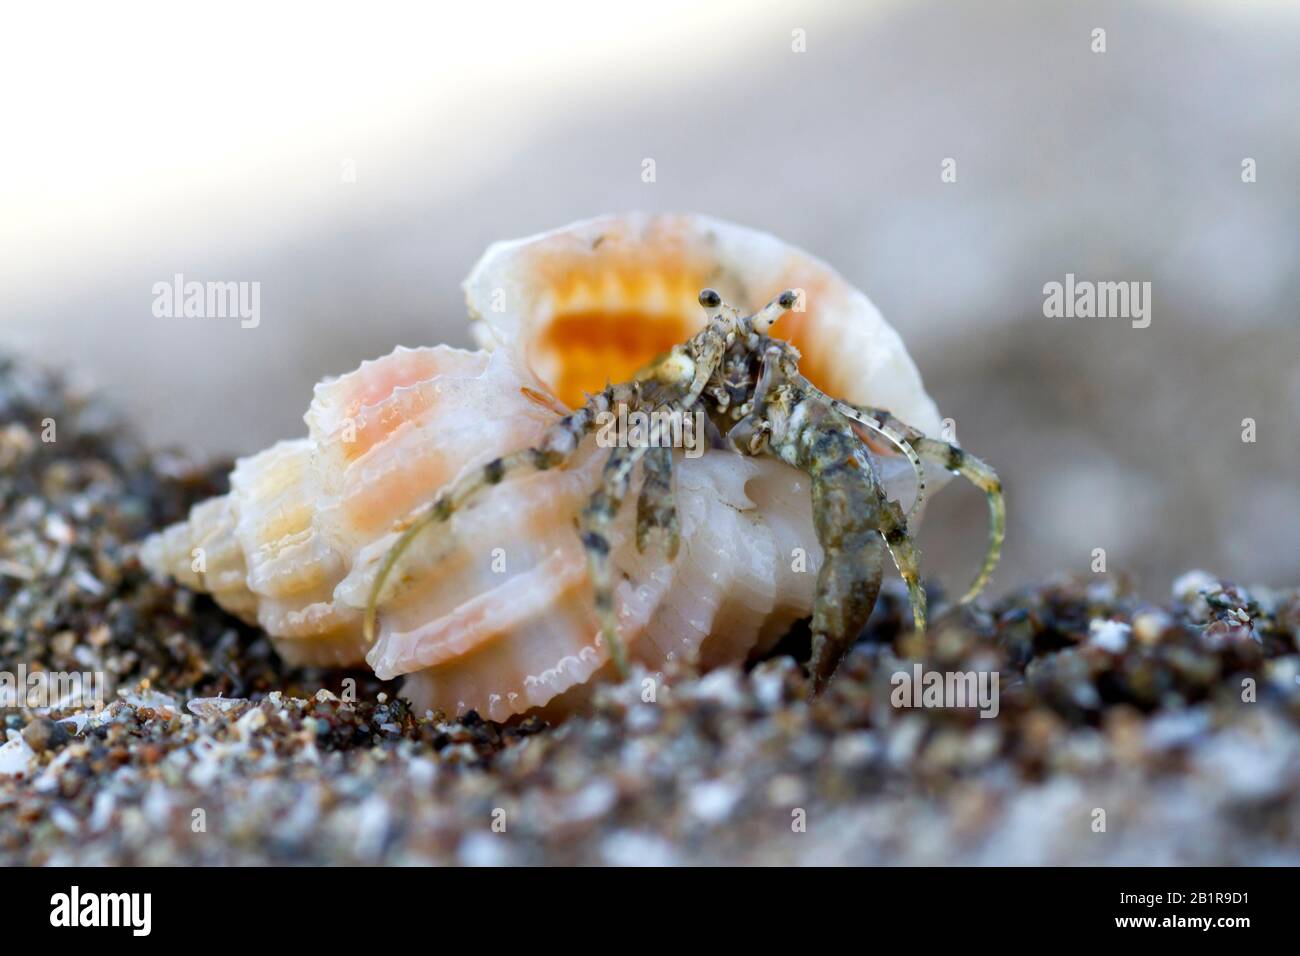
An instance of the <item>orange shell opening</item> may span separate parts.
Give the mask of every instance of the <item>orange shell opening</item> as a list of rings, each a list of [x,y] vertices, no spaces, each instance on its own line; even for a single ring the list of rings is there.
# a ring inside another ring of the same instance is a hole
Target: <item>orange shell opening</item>
[[[633,311],[585,311],[555,316],[533,343],[537,351],[559,357],[557,371],[543,378],[561,400],[571,408],[583,405],[585,394],[598,392],[609,382],[617,383],[629,380],[648,362],[689,338],[696,329],[684,316],[671,314],[650,315]]]
[[[714,284],[729,304],[746,311],[755,311],[768,301],[768,294],[760,299],[744,298],[741,289],[729,289],[727,279],[714,272],[711,282],[700,271],[683,269],[675,274],[628,272],[625,263],[610,263],[608,272],[593,271],[593,263],[586,259],[569,274],[547,274],[548,315],[535,325],[525,349],[532,372],[568,407],[575,408],[608,384],[628,381],[647,364],[689,338],[702,326],[706,316],[696,297],[702,288]],[[796,277],[774,277],[770,296],[788,287],[805,289],[805,311],[784,315],[772,333],[790,342],[802,351],[801,371],[820,388],[833,393],[843,382],[837,381],[834,342],[829,345],[817,336],[818,320],[812,286],[822,293],[826,279],[807,274]],[[806,279],[802,286],[790,278]]]

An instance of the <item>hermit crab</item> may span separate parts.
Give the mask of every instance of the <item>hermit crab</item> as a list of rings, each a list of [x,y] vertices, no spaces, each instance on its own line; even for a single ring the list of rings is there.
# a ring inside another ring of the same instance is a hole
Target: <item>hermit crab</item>
[[[888,553],[908,586],[917,628],[925,627],[926,607],[911,536],[927,496],[951,473],[963,475],[986,492],[993,521],[987,554],[968,598],[982,589],[997,561],[1004,526],[1001,488],[991,468],[938,436],[940,419],[898,337],[864,296],[823,263],[765,234],[701,216],[631,215],[593,220],[490,248],[465,283],[474,334],[485,349],[404,348],[316,388],[305,438],[286,441],[237,463],[229,494],[196,506],[189,519],[145,541],[143,563],[211,594],[224,608],[262,625],[290,661],[334,665],[368,662],[382,679],[408,675],[402,692],[419,706],[504,719],[537,708],[564,710],[579,702],[596,679],[617,674],[634,662],[653,671],[682,656],[706,668],[767,653],[797,619],[811,615],[813,684],[820,689],[872,611]],[[610,424],[639,416],[641,428],[615,434]]]

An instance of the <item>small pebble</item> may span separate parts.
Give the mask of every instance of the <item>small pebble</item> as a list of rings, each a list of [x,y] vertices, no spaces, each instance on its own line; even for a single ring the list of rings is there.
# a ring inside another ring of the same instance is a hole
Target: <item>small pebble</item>
[[[61,747],[70,739],[68,732],[61,724],[47,718],[41,717],[35,719],[23,729],[22,736],[34,752],[41,753]]]

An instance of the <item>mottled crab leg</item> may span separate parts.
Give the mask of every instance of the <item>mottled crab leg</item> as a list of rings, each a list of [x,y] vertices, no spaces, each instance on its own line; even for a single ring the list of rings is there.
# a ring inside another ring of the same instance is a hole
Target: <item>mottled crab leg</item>
[[[643,466],[643,483],[638,497],[636,539],[638,551],[644,552],[653,533],[661,532],[667,537],[667,553],[670,560],[676,557],[680,541],[679,521],[673,491],[673,450],[669,447],[650,448],[645,454]]]
[[[899,504],[889,499],[877,477],[873,473],[874,493],[878,504],[874,516],[874,526],[881,532],[894,564],[908,589],[915,631],[923,634],[927,627],[927,595],[921,582],[919,555],[907,526],[907,518]]]
[[[643,459],[646,463],[646,481],[663,481],[668,497],[665,507],[670,510],[662,525],[670,532],[670,559],[677,551],[677,523],[675,507],[671,499],[672,447],[664,445],[659,426],[668,419],[661,417],[655,420],[645,444],[618,447],[611,451],[603,470],[601,487],[592,494],[582,514],[580,525],[581,538],[586,554],[602,636],[621,675],[627,675],[625,654],[619,634],[609,562],[609,530],[627,494],[635,467]],[[654,410],[662,413],[681,412],[681,403],[668,402]],[[638,549],[642,548],[643,538],[640,505],[646,502],[644,492],[638,507]],[[665,452],[668,472],[652,471],[665,467]],[[658,508],[663,502],[652,499]]]
[[[826,558],[819,572],[811,628],[812,642],[809,666],[815,694],[819,694],[833,675],[848,647],[866,625],[878,597],[884,570],[884,549],[880,533],[870,527],[866,515],[859,516],[850,527],[827,528],[825,515],[838,510],[842,486],[829,477],[812,479],[814,515]]]
[[[812,655],[809,663],[814,693],[819,693],[832,676],[842,656],[866,624],[879,594],[884,564],[884,539],[880,530],[879,501],[875,478],[865,447],[847,425],[824,420],[781,435],[772,450],[789,463],[806,472],[811,478],[814,525],[825,556],[818,575],[812,622]]]
[[[592,493],[581,515],[580,536],[586,554],[596,610],[602,637],[619,674],[626,677],[627,669],[625,652],[619,632],[609,557],[610,550],[609,531],[627,493],[640,445],[614,448],[607,459],[603,470],[601,487]]]
[[[370,592],[363,623],[367,643],[374,642],[377,611],[385,584],[403,555],[418,536],[432,525],[444,523],[480,493],[514,474],[547,470],[565,464],[577,450],[586,434],[595,427],[598,416],[620,400],[627,401],[633,393],[633,384],[607,387],[596,396],[591,396],[585,406],[565,416],[549,427],[537,445],[492,460],[479,469],[462,477],[439,495],[429,507],[417,517],[404,519],[395,529],[404,531],[386,554],[377,572]]]
[[[905,436],[900,431],[889,424],[861,414],[859,408],[834,398],[822,391],[803,375],[798,375],[794,380],[804,391],[819,399],[855,423],[879,435],[895,447],[911,464],[916,481],[915,496],[906,516],[909,522],[918,514],[924,504],[926,487],[924,469],[920,457]]]
[[[608,531],[625,497],[636,465],[652,453],[656,454],[653,479],[647,474],[647,480],[666,484],[671,495],[671,447],[667,448],[667,463],[663,457],[663,443],[657,427],[662,417],[652,424],[651,434],[643,445],[616,448],[606,461],[601,486],[592,496],[583,512],[581,527],[602,635],[620,674],[627,674],[625,655],[619,635],[609,563]],[[639,401],[641,384],[652,378],[681,398],[664,402],[652,411],[686,414],[699,400],[727,352],[727,336],[717,316],[692,339],[690,351],[679,346],[649,369],[633,386],[632,398]],[[722,301],[715,291],[705,290],[700,295],[701,305],[711,309],[720,306]],[[671,552],[676,550],[676,530],[670,530]],[[638,519],[638,548],[643,547],[640,513]],[[672,523],[676,522],[675,509],[672,505]]]
[[[849,404],[832,398],[830,403],[835,410],[861,424],[871,423],[882,428],[888,428],[901,434],[923,459],[934,463],[966,479],[985,493],[990,513],[990,534],[984,562],[976,578],[962,599],[962,604],[971,601],[981,592],[998,564],[1005,533],[1005,504],[1000,479],[991,467],[956,445],[927,437],[918,430],[899,420],[886,410]]]
[[[704,329],[693,338],[691,366],[684,364],[685,351],[677,350],[637,374],[642,381],[654,379],[686,391],[678,400],[665,403],[663,407],[674,409],[684,415],[697,404],[721,363],[728,347],[722,312],[715,312]],[[676,556],[679,542],[679,526],[672,488],[673,461],[671,448],[651,447],[639,450],[625,465],[629,468],[644,457],[644,481],[638,500],[637,545],[639,551],[644,551],[653,530],[664,530],[668,537],[668,552],[670,559]],[[769,317],[767,323],[794,304],[793,293],[782,293],[758,314]],[[699,294],[700,305],[710,310],[728,309],[714,290],[706,289]]]
[[[782,356],[780,346],[772,345],[764,350],[749,412],[728,430],[727,439],[734,449],[742,454],[759,455],[772,428],[767,420],[767,402]]]
[[[751,453],[756,453],[763,438],[760,428],[767,420],[767,404],[773,381],[779,376],[795,383],[795,401],[800,406],[795,415],[812,443],[842,444],[839,436],[846,434],[852,438],[848,445],[855,453],[850,467],[859,468],[869,483],[874,502],[870,513],[870,525],[883,536],[893,561],[908,589],[916,630],[923,633],[926,629],[927,599],[920,579],[919,558],[907,528],[910,515],[904,515],[900,506],[888,498],[871,459],[850,423],[831,410],[833,400],[808,383],[791,362],[787,368],[781,368],[782,361],[788,358],[780,346],[773,345],[765,351],[757,384],[752,414],[741,421],[729,436],[736,447],[748,437]],[[917,472],[917,497],[913,504],[913,513],[918,509],[924,493],[923,468],[913,452],[910,457]],[[820,455],[810,460],[815,464]]]

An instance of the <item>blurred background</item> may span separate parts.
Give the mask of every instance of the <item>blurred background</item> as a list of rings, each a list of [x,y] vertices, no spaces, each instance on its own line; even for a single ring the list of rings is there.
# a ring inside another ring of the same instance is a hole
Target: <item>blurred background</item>
[[[1193,0],[773,3],[661,1],[655,4],[553,3],[385,4],[27,5],[8,10],[0,47],[0,348],[67,371],[129,414],[149,441],[213,455],[245,454],[301,433],[313,383],[404,344],[469,343],[460,281],[486,245],[605,212],[635,209],[701,211],[767,230],[826,259],[871,296],[903,336],[942,412],[956,419],[962,442],[1004,474],[1012,521],[997,590],[1060,572],[1088,573],[1095,547],[1155,599],[1189,566],[1264,585],[1300,584],[1300,3]],[[955,485],[936,501],[922,539],[927,570],[964,587],[984,547],[981,496]],[[1152,323],[1044,317],[1043,285],[1066,277],[1152,283]],[[261,322],[154,317],[152,286],[173,277],[261,283]],[[656,160],[656,182],[642,182],[642,159]],[[946,158],[956,160],[957,182],[940,180]],[[1242,442],[1245,418],[1256,422],[1257,441]],[[1256,182],[1242,182],[1245,159],[1254,160]]]

